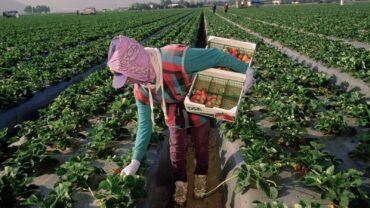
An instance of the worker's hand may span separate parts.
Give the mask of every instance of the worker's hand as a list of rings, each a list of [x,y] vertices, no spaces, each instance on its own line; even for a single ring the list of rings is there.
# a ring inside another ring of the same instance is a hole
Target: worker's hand
[[[246,72],[246,77],[243,88],[243,95],[246,96],[246,95],[252,86],[253,82],[253,69],[250,67],[249,66]]]
[[[120,174],[122,175],[120,176],[131,175],[135,175],[140,166],[140,162],[137,160],[135,160],[133,159],[130,164],[123,169]]]

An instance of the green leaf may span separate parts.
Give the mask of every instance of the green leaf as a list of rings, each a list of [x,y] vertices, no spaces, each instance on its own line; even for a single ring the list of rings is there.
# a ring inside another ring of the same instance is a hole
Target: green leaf
[[[349,184],[353,187],[360,187],[362,184],[362,179],[360,178],[355,178],[354,181],[353,181]]]
[[[40,207],[40,204],[42,204],[43,200],[39,199],[40,198],[35,195],[33,193],[31,196],[27,198],[27,200],[22,204],[29,205],[34,205],[38,207]]]
[[[270,198],[276,199],[278,196],[278,192],[277,188],[274,187],[270,187]]]
[[[318,150],[319,150],[325,147],[323,144],[321,144],[314,142],[311,141],[310,144],[311,146]]]
[[[102,181],[101,181],[99,185],[99,188],[102,189],[109,190],[111,186],[110,185],[106,180]]]
[[[325,199],[327,199],[332,200],[337,198],[337,196],[335,192],[336,191],[330,190],[326,191],[325,190],[322,194],[322,198]]]
[[[326,175],[333,175],[334,174],[335,166],[333,165],[329,167],[325,172]]]
[[[273,199],[277,198],[278,194],[278,192],[276,188],[274,187],[269,186],[269,183],[264,179],[258,178],[256,181],[256,185],[258,190],[263,191],[268,197]]]
[[[306,175],[304,178],[304,184],[308,186],[312,186],[319,185],[317,182],[317,177],[315,176]]]

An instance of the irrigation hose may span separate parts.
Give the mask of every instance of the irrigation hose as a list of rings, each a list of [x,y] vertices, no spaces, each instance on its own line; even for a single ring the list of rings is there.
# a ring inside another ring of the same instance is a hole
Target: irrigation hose
[[[204,193],[201,194],[201,199],[204,199],[210,196],[216,192],[222,185],[231,180],[237,177],[239,175],[235,174],[237,175],[234,175],[226,179],[220,183],[214,188],[211,191]]]

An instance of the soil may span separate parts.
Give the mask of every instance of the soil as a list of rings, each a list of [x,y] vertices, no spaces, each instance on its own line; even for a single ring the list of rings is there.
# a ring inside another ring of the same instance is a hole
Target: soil
[[[194,158],[194,152],[192,146],[192,142],[189,136],[188,143],[187,160],[188,192],[188,196],[187,207],[190,208],[221,208],[221,198],[222,196],[220,191],[221,189],[212,195],[202,200],[193,200],[194,180],[194,171],[195,167],[193,162]],[[215,187],[220,183],[219,158],[216,143],[216,129],[211,129],[210,133],[209,160],[209,166],[207,178],[207,191],[209,191]]]

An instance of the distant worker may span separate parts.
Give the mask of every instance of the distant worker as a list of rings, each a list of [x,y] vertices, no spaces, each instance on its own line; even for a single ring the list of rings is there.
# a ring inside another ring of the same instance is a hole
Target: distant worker
[[[216,8],[216,4],[214,2],[213,7],[213,14],[215,14]]]
[[[227,1],[224,5],[224,10],[226,14],[227,12],[229,7]]]

